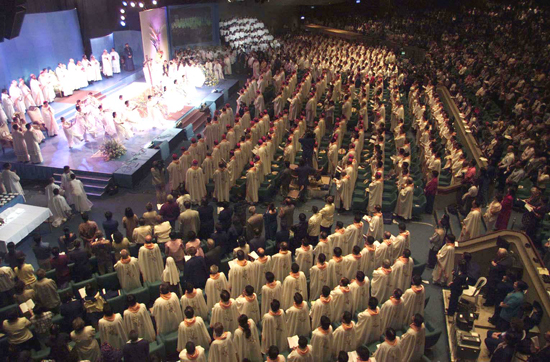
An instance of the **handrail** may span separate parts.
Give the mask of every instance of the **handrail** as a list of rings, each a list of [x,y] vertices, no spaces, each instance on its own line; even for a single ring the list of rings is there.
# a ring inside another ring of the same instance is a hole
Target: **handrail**
[[[446,87],[442,85],[437,85],[437,91],[441,100],[445,104],[447,109],[454,118],[455,130],[463,142],[463,144],[468,148],[469,154],[475,161],[479,168],[487,168],[487,161],[482,159],[483,155],[481,150],[477,142],[471,133],[466,132],[466,130],[459,112],[458,108]]]

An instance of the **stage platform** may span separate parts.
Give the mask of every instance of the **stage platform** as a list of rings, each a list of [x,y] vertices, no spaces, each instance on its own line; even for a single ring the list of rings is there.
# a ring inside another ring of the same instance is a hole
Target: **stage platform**
[[[166,160],[173,153],[179,153],[175,148],[183,141],[193,136],[203,126],[206,119],[206,112],[200,112],[200,105],[206,103],[212,112],[224,105],[239,88],[239,80],[223,80],[214,87],[205,87],[196,88],[196,92],[185,99],[186,105],[180,112],[170,115],[170,119],[153,126],[144,118],[144,129],[136,131],[134,136],[124,142],[127,153],[117,160],[105,161],[99,147],[103,144],[103,138],[94,139],[89,137],[90,142],[84,143],[75,142],[74,148],[70,149],[60,125],[60,134],[56,137],[48,138],[40,145],[44,161],[40,164],[18,163],[12,148],[8,148],[0,157],[0,163],[10,162],[23,180],[46,180],[53,176],[59,184],[63,166],[68,165],[82,181],[89,196],[100,197],[104,195],[109,184],[127,188],[134,187],[149,174],[153,161],[162,159]],[[138,96],[147,90],[148,86],[144,81],[143,72],[141,70],[131,73],[125,73],[96,83],[66,98],[56,100],[52,105],[56,112],[57,121],[62,116],[70,120],[75,114],[74,105],[77,99],[84,98],[91,91],[101,94],[95,95],[107,106],[116,102],[121,93],[128,100]]]

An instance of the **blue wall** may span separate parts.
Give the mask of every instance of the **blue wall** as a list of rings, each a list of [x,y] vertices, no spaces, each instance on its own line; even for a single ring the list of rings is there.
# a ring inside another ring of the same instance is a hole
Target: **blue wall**
[[[75,9],[65,11],[36,14],[26,14],[19,36],[12,40],[5,40],[0,45],[0,89],[8,86],[12,79],[22,77],[28,81],[30,74],[38,74],[41,69],[50,67],[54,70],[59,62],[68,63],[70,58],[77,60],[81,58],[84,52],[77,13]]]
[[[134,64],[137,69],[141,68],[144,61],[142,40],[142,36],[140,31],[128,30],[123,31],[117,31],[113,33],[114,37],[114,45],[116,50],[120,55],[122,59],[123,55],[123,48],[127,42],[132,49],[134,57]]]
[[[113,34],[109,34],[109,35],[103,37],[90,39],[91,46],[92,50],[92,52],[96,58],[96,59],[100,60],[104,50],[107,50],[110,54],[112,48],[114,47],[114,39]]]

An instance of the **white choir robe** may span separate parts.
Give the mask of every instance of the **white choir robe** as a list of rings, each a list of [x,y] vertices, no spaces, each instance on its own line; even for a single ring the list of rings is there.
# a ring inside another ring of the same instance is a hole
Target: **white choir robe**
[[[226,169],[220,170],[222,169],[217,169],[214,173],[212,178],[215,186],[214,190],[213,197],[216,198],[218,202],[229,202],[230,177],[229,171]]]
[[[110,77],[113,76],[113,66],[111,62],[111,57],[109,53],[104,53],[102,56],[102,63],[103,73],[106,77]]]
[[[308,345],[306,350],[304,351],[300,351],[298,347],[294,350],[288,355],[287,362],[312,362],[317,361],[313,356],[313,350],[312,345]]]
[[[396,206],[395,210],[395,214],[407,220],[411,219],[412,215],[413,200],[413,196],[414,186],[410,185],[403,188],[399,192]]]
[[[329,241],[328,237],[325,241],[320,239],[318,243],[315,247],[313,251],[314,257],[315,262],[321,253],[325,255],[326,259],[326,260],[330,260],[332,257],[332,253],[331,246],[329,242]]]
[[[105,317],[101,318],[98,323],[98,328],[100,336],[101,343],[109,343],[113,348],[118,349],[122,349],[128,340],[127,334],[123,324],[123,320],[120,313],[116,313],[112,321],[105,319]]]
[[[300,307],[294,305],[286,310],[286,315],[287,337],[291,337],[295,335],[302,336],[310,335],[309,334],[311,331],[311,326],[309,316],[309,308],[305,300]]]
[[[180,323],[183,319],[179,299],[176,294],[172,292],[168,300],[164,299],[162,295],[155,301],[151,311],[152,316],[155,318],[158,334],[164,334],[177,331]]]
[[[238,318],[239,316],[236,303],[233,299],[230,299],[228,305],[222,305],[220,302],[215,304],[212,310],[210,325],[212,328],[218,321],[222,324],[225,330],[235,330],[238,326]]]
[[[194,291],[194,295],[186,293],[183,294],[180,301],[182,309],[182,313],[184,313],[186,307],[189,306],[193,308],[196,316],[200,316],[203,320],[207,318],[209,312],[202,290],[197,287]]]
[[[366,276],[372,276],[372,272],[374,271],[375,267],[375,261],[376,245],[374,244],[371,246],[366,246],[362,249],[361,254],[362,254],[363,270]]]
[[[284,311],[281,309],[276,313],[270,311],[264,314],[262,321],[262,330],[261,343],[262,351],[266,354],[270,346],[276,345],[281,353],[288,349],[288,345],[286,328]]]
[[[313,247],[309,245],[306,249],[302,246],[295,250],[295,262],[299,265],[300,269],[299,270],[305,274],[306,278],[309,278],[310,274],[309,273],[311,266],[312,268],[314,258],[313,253]]]
[[[321,327],[315,329],[312,333],[311,341],[313,360],[316,362],[332,362],[333,341],[334,343],[333,334],[333,329],[330,325],[328,331],[324,331]]]
[[[207,299],[207,310],[210,311],[215,304],[218,299],[219,301],[221,290],[228,290],[228,283],[225,274],[221,272],[214,275],[210,275],[206,283],[205,287],[205,291]]]
[[[253,262],[254,270],[254,282],[253,286],[257,294],[261,295],[263,287],[265,280],[265,273],[271,270],[271,256],[264,256],[263,260],[259,258]]]
[[[71,215],[72,211],[71,207],[68,204],[65,198],[60,195],[56,195],[58,196],[54,196],[49,204],[49,207],[53,215],[52,220],[52,226],[57,227],[60,225]]]
[[[279,280],[275,280],[272,285],[265,284],[261,289],[262,298],[261,305],[261,313],[266,314],[270,309],[271,302],[275,299],[279,300],[280,304],[282,301],[282,284]]]
[[[448,243],[441,248],[437,254],[437,263],[432,274],[433,282],[442,284],[447,285],[452,279],[452,272],[454,268],[455,250],[454,244],[452,245]]]
[[[304,300],[308,300],[307,284],[307,280],[304,273],[300,271],[296,274],[291,273],[290,275],[286,277],[283,283],[283,294],[281,304],[282,309],[288,309],[293,305],[294,301],[294,297],[295,293],[300,293],[304,299]]]
[[[366,276],[365,279],[361,285],[357,280],[353,280],[350,284],[350,289],[352,296],[353,303],[352,308],[352,314],[358,311],[363,311],[368,306],[368,302],[370,295],[370,284],[369,280]]]
[[[400,344],[402,359],[403,362],[416,362],[421,361],[422,357],[424,353],[425,343],[425,328],[423,324],[420,329],[416,330],[412,327],[409,328],[406,333],[401,336],[401,340]]]
[[[339,247],[342,249],[342,255],[346,255],[344,252],[344,248],[348,249],[346,248],[348,247],[344,247],[344,244],[346,240],[345,235],[345,229],[339,229],[341,230],[336,230],[334,234],[329,235],[328,238],[329,247],[331,251],[331,257],[330,257],[326,255],[327,259],[326,257],[327,262],[330,261],[333,255],[332,255],[334,248]]]
[[[351,253],[354,246],[358,245],[359,246],[363,246],[363,223],[355,223],[346,227],[344,236],[347,241],[347,250],[342,249],[342,255],[347,255]]]
[[[151,342],[155,341],[156,337],[155,329],[154,329],[149,311],[145,305],[146,304],[139,304],[139,308],[136,308],[136,312],[129,309],[124,311],[123,319],[126,332],[128,335],[133,329],[137,332],[139,337]]]
[[[120,62],[120,58],[119,54],[115,51],[111,51],[110,56],[111,54],[111,60],[114,74],[117,74],[121,72]]]
[[[114,266],[114,268],[117,273],[120,285],[123,290],[128,293],[137,288],[141,288],[142,286],[140,279],[140,268],[139,263],[137,258],[133,257],[129,257],[128,259],[120,259]]]
[[[24,135],[21,131],[13,131],[12,136],[14,151],[15,154],[18,162],[28,162],[29,160],[29,156],[27,147]]]
[[[310,314],[311,318],[311,325],[313,330],[320,326],[320,320],[322,316],[326,316],[332,321],[334,321],[332,312],[333,308],[332,298],[329,294],[328,298],[321,297],[312,303]]]
[[[362,270],[362,255],[360,254],[357,255],[351,254],[344,256],[342,263],[343,263],[344,272],[344,276],[350,280],[354,279],[356,277],[357,271]]]
[[[392,269],[386,270],[381,267],[373,272],[371,283],[371,294],[378,299],[379,303],[382,303],[388,299],[395,289],[392,283],[393,279],[393,275]]]
[[[319,297],[324,286],[329,286],[328,264],[326,262],[322,265],[317,264],[310,269],[310,300],[314,300]]]
[[[39,144],[41,140],[37,133],[36,134],[32,128],[24,133],[24,138],[26,143],[29,156],[32,163],[39,163],[43,162],[43,160]]]
[[[392,267],[392,285],[396,288],[400,288],[403,292],[407,290],[411,285],[412,271],[413,271],[414,263],[413,259],[409,257],[409,260],[403,260],[401,257],[397,259]]]
[[[276,280],[282,281],[287,276],[288,276],[291,270],[292,259],[292,255],[288,250],[284,253],[280,252],[272,256],[272,261],[271,270],[274,275]]]
[[[237,355],[237,351],[233,342],[232,333],[230,332],[226,332],[220,337],[215,337],[211,345],[208,358],[208,362],[240,362],[240,361]]]
[[[241,266],[237,261],[229,271],[229,282],[231,289],[231,297],[236,298],[242,294],[246,286],[250,285],[254,286],[254,267],[251,261],[243,260],[245,264]]]
[[[358,344],[369,344],[379,340],[382,333],[382,323],[381,319],[380,308],[376,306],[376,312],[368,309],[358,314],[357,333],[357,338]]]
[[[386,239],[376,248],[375,255],[375,261],[374,265],[375,269],[379,268],[384,260],[387,259],[391,262],[393,261],[393,254],[392,239]]]
[[[392,257],[389,261],[393,261],[401,256],[402,256],[404,250],[406,249],[410,249],[410,232],[408,231],[407,231],[399,233],[393,240],[392,243]]]
[[[367,209],[368,213],[372,215],[375,211],[374,206],[378,205],[382,206],[383,190],[384,184],[382,180],[373,180],[369,185],[368,189],[369,193],[368,205]]]
[[[332,317],[331,321],[340,321],[345,311],[348,311],[353,314],[352,308],[353,304],[352,294],[350,288],[346,287],[338,286],[332,290],[331,295],[333,302],[333,309],[332,313],[333,319]]]
[[[463,226],[461,232],[460,237],[458,241],[463,241],[475,238],[481,235],[482,225],[482,215],[480,209],[476,208],[472,208],[468,215],[463,221]],[[31,157],[32,160],[32,154]]]
[[[208,350],[211,340],[210,335],[209,335],[205,324],[203,319],[199,316],[192,319],[185,319],[179,324],[178,331],[178,337],[177,350],[182,351],[185,347],[186,343],[190,341],[194,343],[197,346],[201,346]]]
[[[143,282],[150,282],[161,281],[164,268],[163,267],[163,261],[161,253],[159,248],[157,244],[145,244],[148,245],[152,245],[152,249],[145,246],[140,247],[138,257],[139,266],[143,277]]]
[[[376,361],[389,362],[402,362],[402,356],[400,342],[400,337],[396,337],[392,345],[391,345],[385,341],[381,344],[379,346],[373,356]]]
[[[245,358],[249,359],[252,362],[263,362],[261,350],[259,333],[255,323],[252,319],[249,319],[248,322],[250,328],[251,334],[249,338],[246,337],[244,330],[240,327],[236,329],[234,334],[233,341],[238,355],[241,360]]]
[[[51,106],[46,107],[42,107],[41,111],[43,120],[48,134],[50,137],[58,134],[59,130],[58,125],[55,118],[55,112]]]
[[[404,306],[404,321],[408,322],[412,316],[416,314],[420,314],[424,317],[425,301],[425,290],[422,285],[419,287],[413,286],[405,291],[402,297],[403,302]]]
[[[71,194],[73,202],[74,202],[76,211],[81,212],[86,212],[90,211],[93,205],[88,199],[85,191],[84,186],[80,180],[75,179],[70,182],[71,186]]]
[[[72,199],[72,193],[71,180],[70,175],[72,174],[72,170],[67,173],[63,173],[61,177],[61,189],[65,191],[65,196],[69,205],[74,204],[74,202]]]
[[[29,83],[30,84],[31,94],[35,104],[39,106],[43,104],[44,100],[44,95],[41,88],[40,87],[40,82],[36,79],[31,79]]]
[[[235,300],[237,308],[239,315],[244,314],[248,316],[252,320],[256,323],[259,323],[261,319],[260,310],[258,299],[255,292],[252,297],[240,296]]]
[[[189,356],[186,349],[184,349],[180,352],[179,357],[180,361],[185,362],[207,362],[205,351],[206,350],[200,345],[195,347],[195,356]]]
[[[345,275],[345,270],[343,260],[343,258],[336,259],[334,256],[328,263],[328,269],[329,283],[328,285],[331,289],[339,285],[340,281]]]
[[[342,324],[334,331],[333,336],[333,346],[332,348],[333,352],[333,356],[337,357],[340,351],[350,352],[355,351],[358,346],[358,343],[355,322],[352,321],[350,325],[346,325]]]
[[[383,238],[384,229],[383,218],[382,214],[374,214],[371,218],[369,222],[369,227],[367,232],[367,236],[373,236],[373,238],[377,241],[382,242]]]
[[[199,203],[206,194],[206,186],[204,174],[201,168],[193,166],[187,170],[185,181],[186,190],[188,191],[190,196],[193,203]]]
[[[384,303],[383,304],[380,312],[381,316],[382,330],[384,331],[390,327],[397,331],[402,329],[404,324],[404,316],[403,318],[404,310],[404,304],[402,299],[396,300],[398,299],[391,298]]]

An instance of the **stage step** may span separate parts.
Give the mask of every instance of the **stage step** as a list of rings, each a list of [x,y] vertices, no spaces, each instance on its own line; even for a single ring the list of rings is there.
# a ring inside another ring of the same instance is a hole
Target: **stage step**
[[[194,132],[206,124],[207,114],[208,113],[202,112],[198,109],[195,109],[189,113],[181,123],[179,127],[183,129],[187,128],[191,124]]]
[[[107,187],[112,180],[112,178],[104,177],[93,175],[86,175],[79,171],[73,171],[77,175],[77,179],[81,180],[84,186],[84,188],[88,197],[94,197],[98,198],[102,197],[105,193]],[[56,185],[61,185],[61,180],[62,174],[58,173],[53,174]]]

